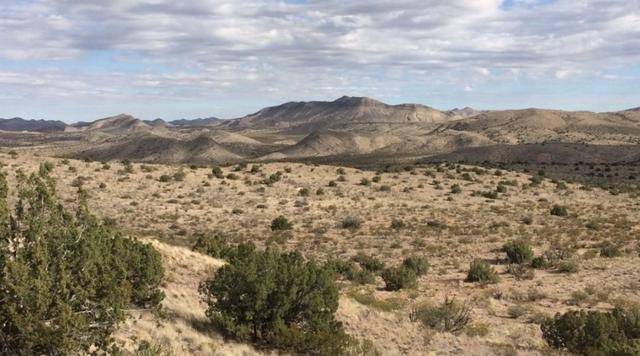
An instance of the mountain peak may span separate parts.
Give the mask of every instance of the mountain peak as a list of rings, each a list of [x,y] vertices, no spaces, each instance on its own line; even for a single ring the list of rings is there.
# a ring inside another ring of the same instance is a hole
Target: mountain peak
[[[360,105],[365,106],[380,105],[384,105],[383,103],[374,99],[367,97],[360,97],[342,96],[334,101],[333,103],[339,104],[350,105]]]

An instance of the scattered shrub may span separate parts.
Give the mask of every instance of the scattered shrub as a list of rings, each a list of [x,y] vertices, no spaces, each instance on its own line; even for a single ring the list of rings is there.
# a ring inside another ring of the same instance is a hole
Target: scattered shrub
[[[609,242],[607,242],[601,247],[600,254],[603,257],[611,258],[616,257],[618,257],[622,255],[622,253],[619,246],[613,243]]]
[[[507,255],[507,257],[510,263],[521,264],[530,261],[533,257],[533,251],[530,245],[525,241],[520,239],[518,240],[513,240],[505,244],[502,249]]]
[[[395,267],[388,268],[383,271],[381,275],[385,283],[385,289],[391,291],[396,291],[405,288],[410,288],[415,286],[417,278],[416,273],[412,270],[403,266]]]
[[[422,256],[413,255],[404,259],[402,265],[407,268],[413,270],[417,276],[421,276],[427,273],[429,269],[430,265],[426,257]]]
[[[497,273],[493,267],[486,262],[478,259],[471,262],[470,267],[466,280],[468,282],[478,282],[490,284],[497,283],[499,280]]]
[[[270,225],[272,231],[276,231],[291,230],[293,226],[291,222],[285,217],[281,215],[272,220],[271,227]]]
[[[447,296],[441,305],[425,305],[412,310],[409,318],[413,321],[418,321],[427,327],[443,332],[448,332],[455,333],[464,329],[471,321],[471,309],[468,305],[457,302],[454,298],[450,299]]]
[[[559,272],[564,273],[575,273],[579,271],[580,267],[580,263],[579,259],[575,257],[572,257],[565,260],[560,261],[557,265],[557,268]]]
[[[406,226],[406,224],[402,220],[395,218],[394,218],[391,223],[391,228],[395,230],[399,230],[405,228]]]
[[[198,233],[196,236],[196,241],[191,250],[216,258],[224,258],[227,254],[229,247],[226,237],[220,232],[216,232],[212,234]]]
[[[531,267],[536,269],[545,268],[547,264],[547,263],[544,257],[540,256],[536,257],[534,257],[531,261]]]
[[[352,258],[353,260],[359,264],[363,269],[373,272],[377,272],[382,271],[385,267],[384,262],[375,257],[363,254],[364,253],[360,253]]]
[[[554,216],[564,217],[568,216],[568,211],[566,207],[562,206],[556,204],[556,205],[553,206],[550,211],[550,214]]]
[[[358,230],[361,226],[363,221],[359,218],[354,216],[347,216],[347,217],[343,219],[341,223],[341,227],[344,229],[354,230]]]

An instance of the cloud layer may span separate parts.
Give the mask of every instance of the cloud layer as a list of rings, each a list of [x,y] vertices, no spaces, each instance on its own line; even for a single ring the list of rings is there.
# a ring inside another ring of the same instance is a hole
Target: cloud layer
[[[75,100],[95,101],[99,111],[139,110],[142,115],[160,116],[197,113],[201,110],[221,110],[224,117],[247,112],[264,104],[283,100],[326,99],[345,94],[374,96],[394,102],[413,101],[442,105],[469,102],[491,106],[489,99],[497,94],[511,95],[495,102],[493,106],[516,106],[516,94],[534,104],[545,97],[545,91],[561,88],[576,96],[573,103],[569,97],[555,100],[561,105],[576,106],[593,96],[612,97],[601,106],[623,105],[640,97],[624,89],[638,79],[640,58],[640,0],[475,0],[316,1],[224,0],[110,0],[6,0],[0,8],[0,75],[0,100],[17,103],[16,97],[43,103],[59,100],[61,104],[49,112],[69,115]],[[167,102],[175,102],[174,108],[167,113]],[[140,111],[141,100],[148,104]],[[580,91],[576,86],[591,85]]]

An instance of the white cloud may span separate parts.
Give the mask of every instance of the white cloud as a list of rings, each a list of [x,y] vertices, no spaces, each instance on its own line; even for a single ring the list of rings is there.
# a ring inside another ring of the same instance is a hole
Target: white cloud
[[[0,79],[0,86],[31,86],[30,92],[37,94],[63,92],[87,95],[104,95],[104,87],[145,96],[152,88],[164,95],[197,98],[224,92],[251,93],[267,98],[342,95],[351,90],[364,95],[398,95],[402,88],[423,83],[463,88],[469,83],[480,92],[480,83],[498,78],[542,80],[559,80],[607,69],[631,67],[640,63],[640,3],[636,0],[593,0],[544,2],[533,0],[518,0],[505,10],[501,0],[393,0],[329,0],[295,4],[280,0],[183,0],[84,0],[4,0],[0,6],[0,61],[58,60],[46,65],[68,69],[57,72],[55,79],[41,78],[30,69],[15,69],[13,74],[26,76],[46,89]],[[151,69],[132,74],[109,68],[110,73],[96,74],[94,68],[68,68],[70,64],[91,53],[116,53],[126,61],[151,63]],[[76,86],[62,85],[76,80]]]

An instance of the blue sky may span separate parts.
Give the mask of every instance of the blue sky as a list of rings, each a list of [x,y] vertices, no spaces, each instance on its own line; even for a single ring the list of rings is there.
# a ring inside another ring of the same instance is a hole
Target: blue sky
[[[0,5],[0,117],[46,118],[70,122],[95,119],[125,112],[144,119],[160,118],[237,117],[286,101],[333,100],[343,95],[368,96],[390,103],[415,102],[443,109],[467,106],[483,109],[539,107],[575,110],[611,111],[640,106],[640,0],[445,0],[354,0],[276,0],[193,0],[180,2],[169,0],[84,0],[5,0]]]

